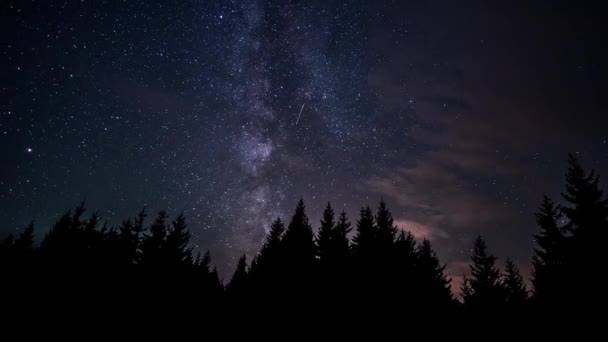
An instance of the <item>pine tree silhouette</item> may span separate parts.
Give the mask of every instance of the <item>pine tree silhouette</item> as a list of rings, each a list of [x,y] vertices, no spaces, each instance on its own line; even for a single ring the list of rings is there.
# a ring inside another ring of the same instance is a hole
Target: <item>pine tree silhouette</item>
[[[212,260],[210,251],[206,251],[202,257],[198,253],[193,262],[193,273],[191,278],[191,292],[194,296],[195,301],[199,301],[214,308],[220,305],[223,295],[224,289],[216,269],[211,267]]]
[[[415,265],[417,261],[417,244],[414,235],[401,229],[395,241],[395,246],[396,256],[398,259],[399,267],[403,273],[412,274]]]
[[[353,253],[358,259],[365,260],[369,260],[375,251],[376,247],[377,228],[375,224],[373,214],[371,209],[368,205],[367,207],[362,207],[360,211],[360,217],[358,221],[355,235],[352,244]]]
[[[309,258],[315,254],[310,253],[314,251],[313,245],[313,236],[312,229],[309,223],[309,220],[305,212],[305,206],[303,200],[300,199],[284,236],[284,242],[289,245],[293,244],[296,246],[301,247],[303,251],[307,252]],[[302,243],[302,247],[298,245]]]
[[[394,225],[392,215],[389,209],[388,209],[384,200],[381,200],[378,207],[377,212],[375,219],[377,229],[376,230],[376,236],[378,252],[380,253],[387,252],[391,251],[397,233],[397,229]]]
[[[155,220],[149,229],[149,234],[144,235],[141,245],[141,264],[150,268],[166,268],[167,262],[166,243],[167,243],[166,239],[168,234],[168,228],[166,222],[168,217],[165,211],[159,211]]]
[[[417,256],[415,272],[417,284],[417,295],[418,307],[427,310],[437,310],[449,308],[453,301],[450,283],[451,281],[445,274],[446,265],[441,265],[437,256],[433,250],[429,240],[424,239],[417,250]],[[410,244],[406,238],[406,243]]]
[[[303,201],[301,198],[296,208],[293,216],[282,240],[285,248],[286,257],[289,258],[293,266],[298,267],[311,267],[315,257],[315,248],[313,231],[305,212],[305,206]]]
[[[346,310],[348,302],[353,298],[352,286],[353,280],[352,276],[353,266],[351,255],[350,242],[348,236],[351,230],[351,224],[348,219],[346,212],[342,211],[340,215],[333,231],[332,238],[331,258],[332,262],[329,271],[331,275],[324,280],[330,283],[331,288],[330,295],[332,296],[331,300],[337,305],[341,305]]]
[[[569,290],[569,295],[564,298],[568,305],[574,305],[579,306],[588,301],[598,301],[598,298],[606,298],[605,293],[601,286],[603,277],[596,271],[605,267],[604,243],[608,237],[608,202],[599,186],[599,178],[593,170],[587,174],[575,156],[569,155],[569,165],[566,175],[566,189],[562,196],[566,201],[568,205],[562,206],[561,210],[568,219],[565,229],[570,235],[566,241],[566,270],[565,285]]]
[[[248,293],[248,277],[246,256],[244,254],[239,258],[236,269],[226,289],[228,295],[232,296],[233,300],[241,301],[245,300]]]
[[[512,308],[521,308],[527,301],[528,297],[528,293],[525,284],[517,266],[507,257],[505,264],[505,273],[503,282],[503,286],[505,290],[506,300],[507,304]]]
[[[384,296],[388,291],[382,291],[382,272],[378,270],[378,262],[379,258],[377,254],[377,230],[371,208],[368,206],[361,208],[360,214],[352,244],[353,256],[353,275],[354,291],[358,299],[359,305],[367,310],[378,310],[379,303],[383,302],[387,298],[375,298],[373,297],[381,294]]]
[[[565,289],[560,289],[564,284],[566,236],[558,225],[561,215],[560,210],[549,197],[544,196],[538,213],[536,213],[536,221],[540,229],[540,233],[534,237],[539,247],[534,249],[535,254],[533,258],[533,284],[534,296],[536,300],[545,302],[557,300]]]
[[[485,241],[479,236],[475,239],[473,251],[471,256],[472,264],[470,267],[471,272],[470,277],[465,278],[462,290],[462,294],[465,306],[474,311],[480,313],[487,310],[500,310],[504,303],[504,292],[500,280],[500,271],[495,267],[496,257],[487,253],[487,247]]]
[[[334,231],[333,240],[333,249],[335,252],[337,260],[346,260],[350,255],[350,242],[348,236],[352,229],[350,221],[348,220],[346,212],[342,211],[339,218]]]
[[[281,242],[286,265],[285,270],[286,287],[299,295],[291,297],[293,300],[302,301],[306,301],[312,294],[312,288],[314,273],[316,251],[313,231],[306,214],[304,202],[300,199],[287,229]]]
[[[168,262],[174,267],[180,267],[184,268],[192,264],[192,250],[189,246],[191,235],[187,228],[186,220],[182,211],[172,223],[172,228],[168,233],[166,239],[166,245]]]
[[[121,266],[129,268],[141,262],[140,257],[140,249],[142,240],[142,236],[145,229],[144,224],[146,216],[146,209],[144,206],[133,222],[130,218],[123,222],[118,231],[118,235],[117,248],[118,254],[117,258]]]
[[[272,223],[270,231],[260,253],[260,255],[268,254],[271,255],[280,253],[282,239],[285,232],[285,227],[283,223],[278,216],[277,219]]]
[[[566,227],[580,239],[586,242],[591,239],[605,233],[608,220],[608,202],[599,186],[599,176],[595,175],[594,171],[587,173],[583,168],[577,158],[573,155],[569,155],[569,167],[566,176],[566,191],[561,194],[570,205],[562,207],[562,211],[570,220]]]
[[[317,280],[317,285],[319,292],[318,301],[323,303],[328,302],[332,302],[338,307],[342,307],[347,303],[350,298],[349,284],[351,268],[350,258],[350,244],[348,238],[348,234],[351,230],[349,222],[345,212],[341,213],[337,224],[334,218],[334,212],[329,202],[323,214],[317,240],[318,245],[319,257]]]
[[[397,254],[395,248],[395,240],[397,233],[397,229],[394,225],[394,221],[392,215],[385,202],[381,200],[377,209],[375,218],[376,228],[376,234],[373,246],[373,254],[375,273],[375,278],[381,280],[385,284],[383,289],[376,289],[380,300],[387,301],[394,297],[394,293],[400,290],[398,287],[399,276],[397,270],[399,264]]]
[[[330,203],[328,203],[325,210],[324,209],[323,217],[321,221],[321,226],[318,232],[317,240],[318,250],[320,260],[324,263],[330,262],[332,258],[332,252],[334,248],[334,244],[333,241],[336,236],[334,230],[336,225],[334,217],[334,212],[332,208]]]
[[[249,273],[251,292],[261,294],[266,297],[271,293],[278,293],[284,289],[284,276],[286,267],[282,239],[285,232],[285,226],[279,217],[271,224],[270,231],[266,238],[264,243],[260,251],[254,258],[251,264]]]
[[[412,275],[407,277],[409,278],[413,277],[414,267],[417,261],[417,247],[416,243],[415,238],[410,232],[406,233],[403,229],[399,234],[395,242],[395,247],[396,253],[399,263],[400,272],[410,275]]]

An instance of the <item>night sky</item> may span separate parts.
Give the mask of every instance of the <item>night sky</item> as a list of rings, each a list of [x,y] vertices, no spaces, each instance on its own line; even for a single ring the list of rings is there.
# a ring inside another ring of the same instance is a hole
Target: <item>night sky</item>
[[[486,1],[166,1],[123,1],[4,1],[0,7],[0,236],[21,228],[34,219],[40,236],[59,215],[82,201],[114,225],[147,205],[150,214],[165,208],[174,216],[183,209],[188,218],[194,244],[202,250],[209,249],[225,279],[241,253],[252,255],[259,249],[270,220],[278,216],[288,220],[298,199],[302,196],[315,227],[328,200],[337,211],[345,210],[354,222],[361,206],[386,199],[399,226],[431,240],[456,281],[466,269],[473,238],[481,233],[501,262],[509,255],[528,273],[536,228],[533,214],[544,192],[559,199],[568,152],[577,153],[585,165],[608,177],[607,87],[608,57],[604,11],[587,1],[509,1],[494,5]]]

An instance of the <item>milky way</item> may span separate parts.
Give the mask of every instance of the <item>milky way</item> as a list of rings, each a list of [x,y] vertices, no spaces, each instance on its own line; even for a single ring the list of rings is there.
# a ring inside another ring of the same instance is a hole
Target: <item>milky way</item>
[[[224,275],[241,253],[255,254],[273,217],[287,218],[302,196],[315,223],[327,200],[355,220],[360,206],[386,199],[400,227],[432,240],[453,276],[458,276],[474,235],[483,233],[502,259],[510,254],[526,271],[534,228],[533,212],[542,193],[558,194],[567,151],[577,152],[592,166],[606,171],[606,135],[599,127],[605,124],[597,75],[605,73],[605,51],[591,47],[595,36],[580,37],[575,25],[563,27],[561,19],[571,8],[517,5],[511,8],[479,6],[474,11],[448,2],[441,4],[347,1],[182,1],[172,4],[154,1],[21,3],[2,5],[2,66],[0,216],[5,219],[2,233],[18,229],[34,218],[42,233],[57,216],[82,200],[113,224],[147,206],[151,212],[166,208],[173,216],[182,210],[187,214],[196,247],[211,250]],[[566,135],[572,122],[586,127]],[[589,13],[579,8],[574,13],[574,22]],[[585,123],[577,122],[575,111],[587,114]],[[568,45],[573,53],[560,53]]]

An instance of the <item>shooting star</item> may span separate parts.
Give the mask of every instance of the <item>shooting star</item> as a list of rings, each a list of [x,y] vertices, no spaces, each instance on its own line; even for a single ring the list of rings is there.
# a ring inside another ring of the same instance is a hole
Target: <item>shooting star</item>
[[[297,119],[295,125],[299,124],[298,123],[304,108],[305,104],[303,104],[300,111]]]

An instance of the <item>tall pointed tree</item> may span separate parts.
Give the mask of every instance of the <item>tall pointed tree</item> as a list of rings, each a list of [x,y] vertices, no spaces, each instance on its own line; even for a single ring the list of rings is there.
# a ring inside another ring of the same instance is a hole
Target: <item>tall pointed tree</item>
[[[608,202],[599,186],[599,178],[594,171],[587,173],[583,168],[579,161],[574,155],[569,154],[569,166],[566,175],[566,191],[562,194],[563,198],[571,205],[562,207],[562,212],[568,217],[569,221],[566,227],[578,238],[586,240],[595,238],[606,234],[606,228],[608,224]]]
[[[310,301],[314,295],[312,291],[314,282],[314,274],[316,262],[316,248],[313,231],[306,214],[304,202],[300,199],[294,213],[281,242],[283,259],[281,267],[284,275],[283,279],[279,279],[281,283],[286,283],[281,291],[287,291],[286,295],[290,297],[291,305],[302,305],[306,302]]]
[[[536,214],[536,222],[540,229],[540,233],[534,236],[536,242],[538,246],[534,250],[535,254],[533,260],[533,284],[534,296],[537,300],[546,301],[550,301],[558,299],[561,295],[560,287],[563,285],[565,273],[564,269],[566,245],[566,237],[558,224],[561,217],[560,210],[549,197],[544,196],[539,210]]]
[[[194,290],[199,296],[203,297],[205,301],[210,301],[216,304],[224,290],[222,285],[216,268],[211,269],[211,264],[212,260],[210,251],[208,249],[201,258],[199,253],[193,262],[194,274],[193,278],[196,286]]]
[[[133,222],[130,218],[123,222],[118,231],[119,235],[119,247],[121,263],[126,266],[130,266],[140,262],[140,249],[144,230],[145,232],[144,222],[147,215],[146,212],[146,207],[143,207]]]
[[[168,232],[167,221],[168,217],[165,211],[160,211],[149,229],[149,233],[143,237],[141,248],[141,264],[148,266],[166,266],[167,257],[166,252],[166,240]]]
[[[335,228],[334,233],[332,237],[333,245],[333,249],[335,250],[336,256],[339,260],[343,260],[347,258],[350,254],[350,243],[348,235],[352,229],[350,221],[348,220],[346,212],[342,211],[339,218]]]
[[[287,257],[294,267],[303,267],[310,268],[315,258],[315,247],[313,231],[308,218],[305,212],[305,206],[303,200],[300,199],[287,229],[282,240],[285,248],[286,257]]]
[[[226,289],[227,293],[235,300],[243,300],[247,293],[248,285],[249,287],[248,280],[247,263],[246,256],[242,255],[239,259],[234,273]]]
[[[512,261],[511,259],[507,258],[505,264],[505,273],[503,282],[503,286],[505,291],[507,305],[508,304],[513,307],[518,307],[526,303],[528,297],[528,293],[525,284],[518,268]]]
[[[279,280],[279,276],[284,273],[285,265],[284,250],[282,241],[285,231],[285,227],[281,219],[278,217],[271,225],[270,230],[260,251],[252,260],[249,272],[250,284],[254,289],[252,291],[257,293],[261,292],[265,293],[281,287]]]
[[[284,261],[283,254],[282,242],[283,236],[285,233],[285,226],[279,216],[271,223],[270,230],[259,253],[255,256],[251,262],[250,272],[251,284],[256,287],[259,287],[259,291],[265,291],[270,285],[268,284],[272,282],[270,278],[281,272],[281,265]]]
[[[562,211],[568,219],[565,229],[572,234],[567,240],[566,261],[566,286],[569,290],[569,296],[563,299],[571,304],[578,305],[583,302],[597,300],[600,296],[605,298],[603,287],[603,275],[598,270],[605,268],[605,243],[608,238],[608,201],[599,186],[599,178],[594,171],[586,172],[576,157],[570,154],[569,165],[566,175],[566,190],[562,195],[568,204],[562,207]]]
[[[396,257],[397,257],[401,266],[400,267],[408,268],[409,269],[413,269],[417,259],[417,250],[415,238],[410,232],[406,232],[402,230],[399,233],[395,242]]]
[[[377,228],[375,224],[371,207],[367,206],[360,209],[360,217],[357,223],[356,231],[353,240],[352,246],[354,254],[358,259],[371,257],[374,253],[376,246]]]
[[[394,221],[391,213],[389,209],[388,209],[384,200],[381,200],[378,207],[375,219],[377,229],[376,232],[376,238],[378,245],[378,252],[386,252],[391,250],[397,234],[397,229],[394,225]]]
[[[334,212],[332,208],[330,203],[328,203],[323,213],[323,217],[321,221],[321,225],[318,232],[317,241],[319,258],[323,263],[327,263],[331,260],[334,247],[334,238],[337,237],[334,231],[336,225],[334,216]]]
[[[466,306],[475,310],[487,309],[498,310],[504,302],[504,293],[500,279],[500,272],[495,265],[496,261],[496,257],[487,253],[487,247],[485,242],[480,235],[475,239],[473,251],[471,256],[472,262],[470,266],[470,277],[466,279],[462,294],[464,302]]]
[[[423,301],[421,306],[426,306],[434,308],[441,307],[448,307],[453,301],[451,290],[450,281],[445,274],[445,265],[440,264],[439,260],[436,254],[433,250],[429,240],[424,239],[417,250],[416,275],[416,279],[418,286],[417,296]],[[406,238],[406,243],[409,243]]]
[[[284,224],[278,216],[277,219],[273,222],[271,226],[270,231],[262,248],[262,252],[267,251],[275,251],[279,249],[283,236],[285,232],[285,228]]]
[[[201,259],[200,254],[198,254],[196,260],[195,259],[195,264],[198,269],[199,272],[203,274],[210,274],[211,272],[211,255],[209,250],[207,250]]]
[[[172,223],[172,228],[168,233],[166,239],[166,245],[168,262],[175,266],[180,266],[184,267],[190,265],[192,261],[192,249],[188,246],[191,236],[191,235],[187,227],[185,215],[181,212],[176,219]]]
[[[400,290],[408,294],[412,293],[417,290],[415,289],[415,283],[419,281],[416,274],[416,268],[418,261],[418,252],[420,251],[417,247],[415,239],[411,233],[401,230],[397,237],[394,247],[394,260],[393,265],[394,269],[392,271],[395,275],[395,284],[398,290]],[[403,300],[408,300],[412,298],[403,298]],[[425,252],[425,255],[432,256]]]

